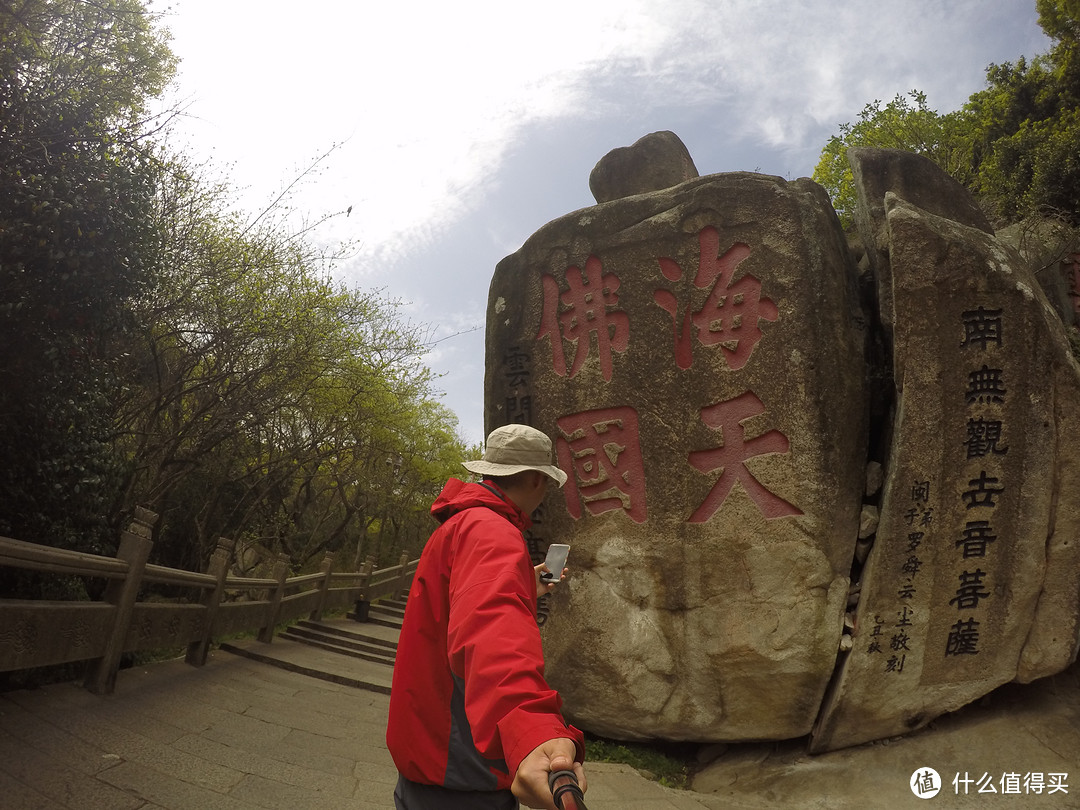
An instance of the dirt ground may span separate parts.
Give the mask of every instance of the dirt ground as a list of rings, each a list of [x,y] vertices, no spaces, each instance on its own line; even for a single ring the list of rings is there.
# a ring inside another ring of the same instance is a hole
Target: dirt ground
[[[781,743],[717,746],[712,752],[716,757],[694,777],[693,791],[726,799],[731,810],[756,810],[760,808],[892,808],[915,807],[960,808],[1080,808],[1080,662],[1061,674],[1025,685],[1010,684],[908,736],[814,756],[806,754],[806,739]],[[936,771],[938,779],[927,778],[927,768]],[[935,796],[927,787],[931,780],[938,790]],[[910,786],[916,773],[918,793]]]

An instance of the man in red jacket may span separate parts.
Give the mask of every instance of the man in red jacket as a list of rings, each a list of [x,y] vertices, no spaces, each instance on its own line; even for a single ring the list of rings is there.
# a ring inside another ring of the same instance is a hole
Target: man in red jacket
[[[483,460],[462,463],[467,470],[485,476],[480,484],[450,479],[430,511],[441,524],[425,545],[410,592],[394,668],[386,742],[400,774],[394,796],[397,810],[516,810],[519,799],[529,807],[556,810],[546,779],[550,771],[573,770],[585,789],[583,733],[567,724],[560,713],[561,699],[544,679],[541,641],[536,620],[536,602],[540,587],[522,535],[531,524],[529,515],[541,504],[550,479],[562,487],[567,475],[552,462],[552,443],[545,434],[529,426],[514,424],[495,429],[487,438]]]

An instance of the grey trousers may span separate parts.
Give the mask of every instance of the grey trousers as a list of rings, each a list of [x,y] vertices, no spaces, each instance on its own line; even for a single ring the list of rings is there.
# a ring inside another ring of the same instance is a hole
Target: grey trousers
[[[458,791],[435,785],[429,785],[413,782],[400,775],[394,793],[395,806],[397,810],[519,810],[519,803],[509,790],[495,791]]]

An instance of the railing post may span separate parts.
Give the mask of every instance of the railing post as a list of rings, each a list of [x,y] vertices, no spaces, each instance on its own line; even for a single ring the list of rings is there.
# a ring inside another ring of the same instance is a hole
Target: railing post
[[[218,540],[217,546],[210,559],[207,573],[215,577],[217,585],[204,594],[202,603],[205,608],[205,630],[201,640],[191,642],[188,646],[185,661],[194,666],[203,666],[206,662],[210,646],[212,642],[214,625],[219,606],[222,600],[227,575],[235,544],[233,540],[223,537]]]
[[[369,556],[362,567],[360,579],[360,592],[355,604],[355,619],[359,622],[367,622],[369,613],[370,602],[368,598],[369,592],[370,582],[376,561],[374,557]]]
[[[117,557],[127,563],[128,571],[124,579],[111,581],[105,591],[104,601],[114,606],[115,610],[111,632],[102,657],[92,662],[84,680],[84,687],[96,694],[110,694],[114,691],[116,678],[149,554],[152,546],[152,529],[158,518],[157,514],[140,507],[135,510],[134,519],[127,530],[122,532]]]
[[[334,563],[334,556],[332,552],[327,552],[321,564],[322,581],[320,587],[320,593],[316,608],[309,614],[309,620],[318,622],[322,620],[323,613],[329,589]]]
[[[409,586],[408,581],[407,568],[409,560],[409,556],[407,552],[403,552],[399,560],[400,571],[396,590],[394,594],[393,598],[399,600],[407,596]]]
[[[259,642],[272,643],[273,637],[285,591],[285,584],[289,571],[288,559],[285,555],[279,554],[273,570],[273,576],[277,581],[277,585],[270,599],[267,614],[267,622],[259,631],[258,638]]]

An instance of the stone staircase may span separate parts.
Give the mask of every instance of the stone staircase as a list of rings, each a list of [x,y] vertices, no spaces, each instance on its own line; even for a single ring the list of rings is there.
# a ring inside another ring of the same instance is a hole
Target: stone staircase
[[[251,640],[221,643],[221,650],[321,679],[382,693],[389,694],[398,640],[405,609],[405,600],[382,600],[367,607],[365,621],[359,621],[356,614],[351,612],[345,617],[317,621],[304,620],[286,628],[269,644]]]
[[[371,604],[368,609],[368,615],[365,623],[390,627],[400,631],[404,617],[406,600],[385,599]],[[356,613],[349,613],[349,618],[357,619]]]
[[[290,626],[280,633],[279,637],[360,659],[393,666],[397,647],[397,638],[403,621],[405,605],[403,601],[384,600],[369,607],[367,621],[357,621],[354,613],[347,614],[348,623],[337,621],[316,622],[305,620]]]

